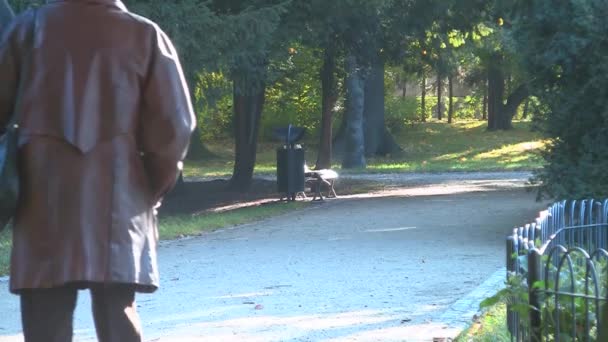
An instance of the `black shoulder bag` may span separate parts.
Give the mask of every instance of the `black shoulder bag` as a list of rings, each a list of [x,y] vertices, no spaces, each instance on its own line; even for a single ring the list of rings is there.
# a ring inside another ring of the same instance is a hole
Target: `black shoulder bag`
[[[6,227],[15,214],[19,197],[19,188],[18,151],[19,129],[18,125],[19,117],[17,113],[14,113],[6,128],[4,133],[0,137],[0,232]],[[34,45],[34,37],[36,21],[36,10],[34,10],[34,16],[32,26],[30,29],[30,44]]]

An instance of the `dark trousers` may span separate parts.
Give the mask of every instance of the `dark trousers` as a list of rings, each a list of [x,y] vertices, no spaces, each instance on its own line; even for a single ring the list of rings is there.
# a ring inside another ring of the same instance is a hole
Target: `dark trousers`
[[[73,315],[76,303],[78,289],[73,285],[59,288],[26,290],[21,293],[21,305],[23,332],[26,342],[67,342],[72,341],[73,331]],[[89,285],[91,293],[93,313],[97,335],[99,342],[142,342],[140,324],[135,305],[135,292],[132,286],[120,285],[99,285]]]

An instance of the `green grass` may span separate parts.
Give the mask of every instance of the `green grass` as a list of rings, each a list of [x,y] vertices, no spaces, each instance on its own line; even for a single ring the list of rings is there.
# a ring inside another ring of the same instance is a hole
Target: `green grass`
[[[159,234],[161,240],[169,240],[181,237],[197,235],[203,232],[258,221],[267,218],[283,214],[306,206],[306,202],[293,202],[283,203],[284,202],[270,205],[263,205],[241,208],[223,212],[215,212],[192,216],[185,215],[161,218],[159,222]],[[9,230],[0,234],[0,276],[8,274],[9,270],[9,259],[11,243]]]
[[[306,206],[306,202],[288,202],[269,205],[263,205],[243,208],[217,213],[210,213],[193,216],[182,215],[163,218],[160,220],[159,231],[160,239],[164,240],[177,238],[187,236],[197,235],[203,232],[258,221],[267,218],[283,214]]]
[[[546,144],[539,133],[531,132],[529,122],[514,122],[514,130],[491,132],[486,130],[487,123],[480,121],[464,121],[449,125],[444,122],[431,122],[413,125],[395,135],[395,139],[404,150],[401,154],[384,158],[368,158],[368,167],[364,170],[340,170],[339,160],[333,160],[337,163],[333,167],[343,173],[446,172],[453,171],[484,171],[533,170],[542,167],[542,162],[539,153]],[[219,143],[210,143],[209,147],[218,157],[211,160],[186,163],[185,175],[203,177],[231,175],[233,165],[232,141],[224,141]],[[278,143],[259,143],[255,172],[259,174],[274,174],[276,162],[275,151]],[[309,165],[313,165],[317,154],[315,141],[304,142],[306,149],[306,158]]]
[[[484,312],[477,322],[476,322],[468,329],[459,335],[455,340],[455,342],[505,342],[511,341],[507,326],[507,321],[506,308],[505,304],[497,304]]]

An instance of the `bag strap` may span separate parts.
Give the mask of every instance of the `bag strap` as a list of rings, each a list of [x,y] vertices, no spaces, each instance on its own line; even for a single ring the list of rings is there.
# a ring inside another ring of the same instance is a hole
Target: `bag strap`
[[[37,15],[38,11],[35,7],[33,10],[33,19],[29,29],[28,41],[30,49],[30,56],[33,52],[33,47],[35,43],[35,34],[37,27]],[[17,129],[19,125],[19,116],[16,111],[12,116],[7,125],[7,129]]]

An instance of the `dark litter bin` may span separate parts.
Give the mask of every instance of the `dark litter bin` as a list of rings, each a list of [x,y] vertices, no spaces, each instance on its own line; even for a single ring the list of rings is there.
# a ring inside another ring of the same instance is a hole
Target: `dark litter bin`
[[[277,163],[276,167],[277,173],[277,184],[278,192],[291,201],[295,201],[297,193],[304,191],[304,184],[305,180],[304,173],[304,150],[301,145],[296,144],[303,136],[305,132],[305,128],[289,125],[288,127],[280,128],[274,130],[274,134],[276,138],[283,142],[283,145],[277,149]]]

